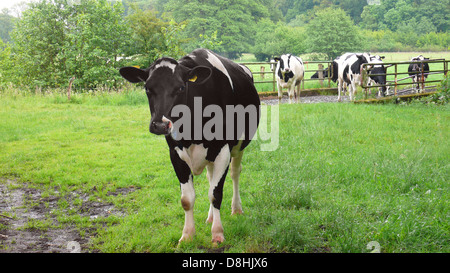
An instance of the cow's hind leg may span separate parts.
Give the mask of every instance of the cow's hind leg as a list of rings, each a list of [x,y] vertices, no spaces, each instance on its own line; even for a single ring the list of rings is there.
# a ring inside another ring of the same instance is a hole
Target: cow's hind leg
[[[212,176],[208,175],[211,179],[210,182],[209,197],[211,205],[208,220],[210,220],[212,214],[212,225],[211,229],[212,235],[212,243],[221,243],[224,241],[223,228],[221,221],[220,214],[220,209],[222,201],[223,195],[223,187],[230,163],[230,151],[228,145],[225,145],[221,150],[217,156],[214,162],[214,166]]]
[[[231,162],[230,174],[232,179],[233,185],[232,211],[232,215],[235,214],[241,214],[243,213],[240,196],[239,191],[239,180],[240,174],[242,170],[241,161],[242,161],[243,151],[241,151],[234,157],[232,157]]]
[[[209,182],[210,183],[211,183],[213,175],[214,169],[214,164],[212,163],[210,163],[206,165],[207,171],[207,178]],[[205,221],[208,223],[212,223],[213,221],[213,206],[211,202],[210,206],[207,220]]]

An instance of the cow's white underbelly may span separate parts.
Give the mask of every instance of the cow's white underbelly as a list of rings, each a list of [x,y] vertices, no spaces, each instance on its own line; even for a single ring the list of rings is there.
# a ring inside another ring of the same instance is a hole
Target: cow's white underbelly
[[[206,157],[208,149],[203,146],[203,144],[192,144],[187,148],[180,149],[179,147],[175,147],[175,149],[181,159],[187,163],[191,170],[194,175],[200,175],[208,163],[208,160],[206,160]],[[238,156],[243,141],[244,140],[240,139],[236,146],[233,147],[229,155],[232,157]]]
[[[206,159],[207,151],[208,149],[203,146],[203,144],[193,144],[187,148],[182,147],[184,148],[182,150],[176,146],[175,149],[182,160],[186,162],[194,175],[200,175],[203,171],[205,167],[208,162]]]

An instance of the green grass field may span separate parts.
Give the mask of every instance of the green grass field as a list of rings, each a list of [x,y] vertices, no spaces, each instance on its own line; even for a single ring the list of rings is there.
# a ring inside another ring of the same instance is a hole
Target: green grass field
[[[421,55],[431,59],[443,59],[450,60],[450,51],[445,52],[371,52],[372,55],[386,56],[383,62],[400,62],[409,61],[414,57]],[[262,66],[264,66],[265,72],[264,79],[261,78],[261,75],[254,75],[255,81],[269,81],[273,78],[269,65],[248,65],[248,66],[252,72],[260,72]],[[318,69],[318,64],[314,63],[307,63],[307,61],[311,59],[309,54],[299,55],[305,63],[305,70],[314,70],[305,73],[305,79],[309,79]],[[273,91],[273,83],[257,83],[256,85],[258,92]],[[322,88],[317,80],[313,80],[311,81],[305,81],[304,85],[305,89]],[[257,62],[256,58],[251,54],[244,54],[240,59],[235,61],[242,62]],[[430,64],[430,71],[443,70],[443,64]],[[427,80],[443,80],[443,74],[430,75]],[[408,66],[407,64],[398,66],[398,73],[402,73],[407,72]],[[403,81],[399,81],[399,83],[412,83],[411,79],[407,79]],[[389,67],[387,73],[394,73],[394,67]],[[400,79],[409,76],[405,74],[397,76]],[[329,87],[337,87],[336,83],[331,82]],[[386,80],[394,80],[394,76],[390,75]],[[328,80],[324,80],[324,86],[328,88]],[[404,86],[400,86],[400,88],[406,88],[411,86],[406,85]],[[431,83],[428,85],[436,85],[435,83]],[[324,68],[328,65],[324,64]],[[277,91],[275,86],[275,92]]]
[[[382,252],[449,252],[449,199],[450,110],[448,106],[405,105],[305,104],[281,105],[279,147],[275,152],[260,151],[261,140],[253,141],[244,155],[240,186],[244,215],[231,216],[231,179],[227,176],[221,213],[226,241],[217,248],[210,244],[210,225],[205,223],[209,206],[206,172],[194,179],[197,199],[195,205],[196,235],[194,241],[177,246],[184,223],[184,212],[180,204],[179,184],[172,168],[164,138],[148,133],[149,112],[144,92],[131,91],[122,94],[78,95],[69,103],[63,95],[39,95],[1,94],[0,100],[0,182],[13,178],[21,184],[38,188],[47,196],[58,196],[59,202],[55,212],[57,223],[41,223],[47,227],[75,226],[83,237],[86,230],[96,230],[89,243],[90,251],[113,252],[203,252],[214,251],[237,252],[368,252],[366,246],[371,241],[379,242]],[[95,219],[80,216],[77,210],[86,200],[70,198],[73,192],[84,193],[97,202],[108,202],[124,212],[124,216],[113,216]],[[107,194],[118,189],[132,187],[136,190],[126,195]]]

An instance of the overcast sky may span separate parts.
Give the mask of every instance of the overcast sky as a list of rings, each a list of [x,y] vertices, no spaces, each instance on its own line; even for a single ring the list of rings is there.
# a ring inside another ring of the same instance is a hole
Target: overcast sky
[[[11,8],[12,6],[22,2],[29,2],[32,0],[0,0],[0,11],[5,8]]]

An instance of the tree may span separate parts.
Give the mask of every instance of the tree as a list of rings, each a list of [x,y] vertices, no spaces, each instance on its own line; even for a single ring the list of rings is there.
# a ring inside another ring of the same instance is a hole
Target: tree
[[[133,56],[133,60],[131,64],[147,67],[157,59],[161,57],[166,56],[177,59],[186,54],[183,46],[188,40],[182,36],[186,26],[185,20],[178,23],[172,19],[168,22],[163,19],[157,17],[157,12],[149,9],[145,10],[141,10],[134,5],[130,5],[134,12],[126,17],[130,30],[131,42],[127,47],[125,54],[127,56]],[[210,41],[204,41],[204,47],[215,45],[215,36],[210,37],[205,35],[204,38]]]
[[[128,56],[139,54],[140,56],[134,65],[147,66],[156,59],[156,55],[155,48],[160,48],[163,46],[162,33],[162,28],[167,26],[167,23],[157,17],[157,13],[151,9],[143,10],[139,9],[136,5],[131,5],[132,13],[126,17],[130,30],[130,41],[133,41],[125,48],[125,55]]]
[[[63,57],[66,61],[66,73],[68,78],[75,76],[74,85],[84,88],[94,88],[99,85],[113,87],[120,78],[117,72],[117,61],[119,56],[121,56],[127,39],[127,30],[125,22],[122,17],[123,9],[121,2],[110,3],[106,0],[84,0],[74,7],[73,13],[67,21],[68,25],[65,43],[63,49],[64,54]]]
[[[360,48],[362,42],[362,38],[359,33],[359,31],[354,25],[350,17],[341,9],[328,8],[316,12],[315,17],[307,26],[307,30],[309,50],[311,52],[325,53],[330,58],[334,58],[345,52],[357,50]]]
[[[204,35],[211,37],[217,32],[217,39],[223,42],[218,46],[216,50],[229,57],[236,57],[242,53],[250,50],[251,45],[253,45],[254,29],[257,21],[262,18],[266,18],[272,16],[269,11],[267,5],[271,4],[273,6],[272,2],[265,0],[234,0],[230,1],[224,0],[194,0],[190,1],[180,0],[170,0],[165,7],[166,12],[179,23],[184,21],[188,22],[184,32],[184,37],[189,40],[184,47],[186,51],[190,51],[200,45],[199,36]]]
[[[421,0],[383,0],[380,5],[375,5],[365,6],[361,15],[361,27],[375,30],[388,29],[395,31],[405,23],[411,20],[418,22],[424,21],[425,27],[424,31],[431,32],[429,31],[447,32],[449,28],[450,8],[448,0],[425,1]]]
[[[258,23],[256,27],[255,40],[255,44],[252,50],[258,60],[262,61],[267,60],[271,57],[289,53],[299,55],[306,52],[306,46],[304,42],[306,38],[304,28],[296,27],[288,27],[285,23],[279,22],[276,24],[268,19],[261,19]]]
[[[0,37],[0,86],[6,83],[11,81],[13,65],[11,57],[11,49],[9,45],[4,43]]]
[[[395,7],[387,11],[384,15],[384,20],[387,26],[393,31],[397,30],[398,27],[405,22],[411,19],[411,14],[414,14],[415,9],[414,8],[411,4],[407,2],[409,0],[400,0],[396,3]]]
[[[85,0],[75,3],[71,0],[42,0],[31,3],[29,9],[24,11],[12,34],[13,42],[13,50],[16,66],[16,75],[21,80],[16,83],[22,85],[45,87],[53,87],[66,86],[71,78],[75,76],[75,87],[93,88],[99,85],[107,85],[112,87],[120,77],[117,72],[117,57],[121,55],[127,38],[126,31],[126,25],[122,17],[123,9],[120,1],[112,4],[105,0]]]
[[[17,22],[16,27],[11,34],[14,43],[13,52],[15,56],[16,70],[17,78],[21,78],[19,84],[35,86],[55,86],[63,82],[61,72],[65,70],[65,58],[61,58],[65,53],[61,50],[66,42],[66,23],[71,13],[67,8],[67,1],[63,0],[40,0],[42,1],[30,3],[30,8],[24,11],[21,19]]]
[[[17,19],[15,17],[8,14],[8,10],[7,9],[3,9],[0,13],[0,39],[2,39],[4,43],[10,42],[10,37],[9,32],[13,29],[14,23]]]

